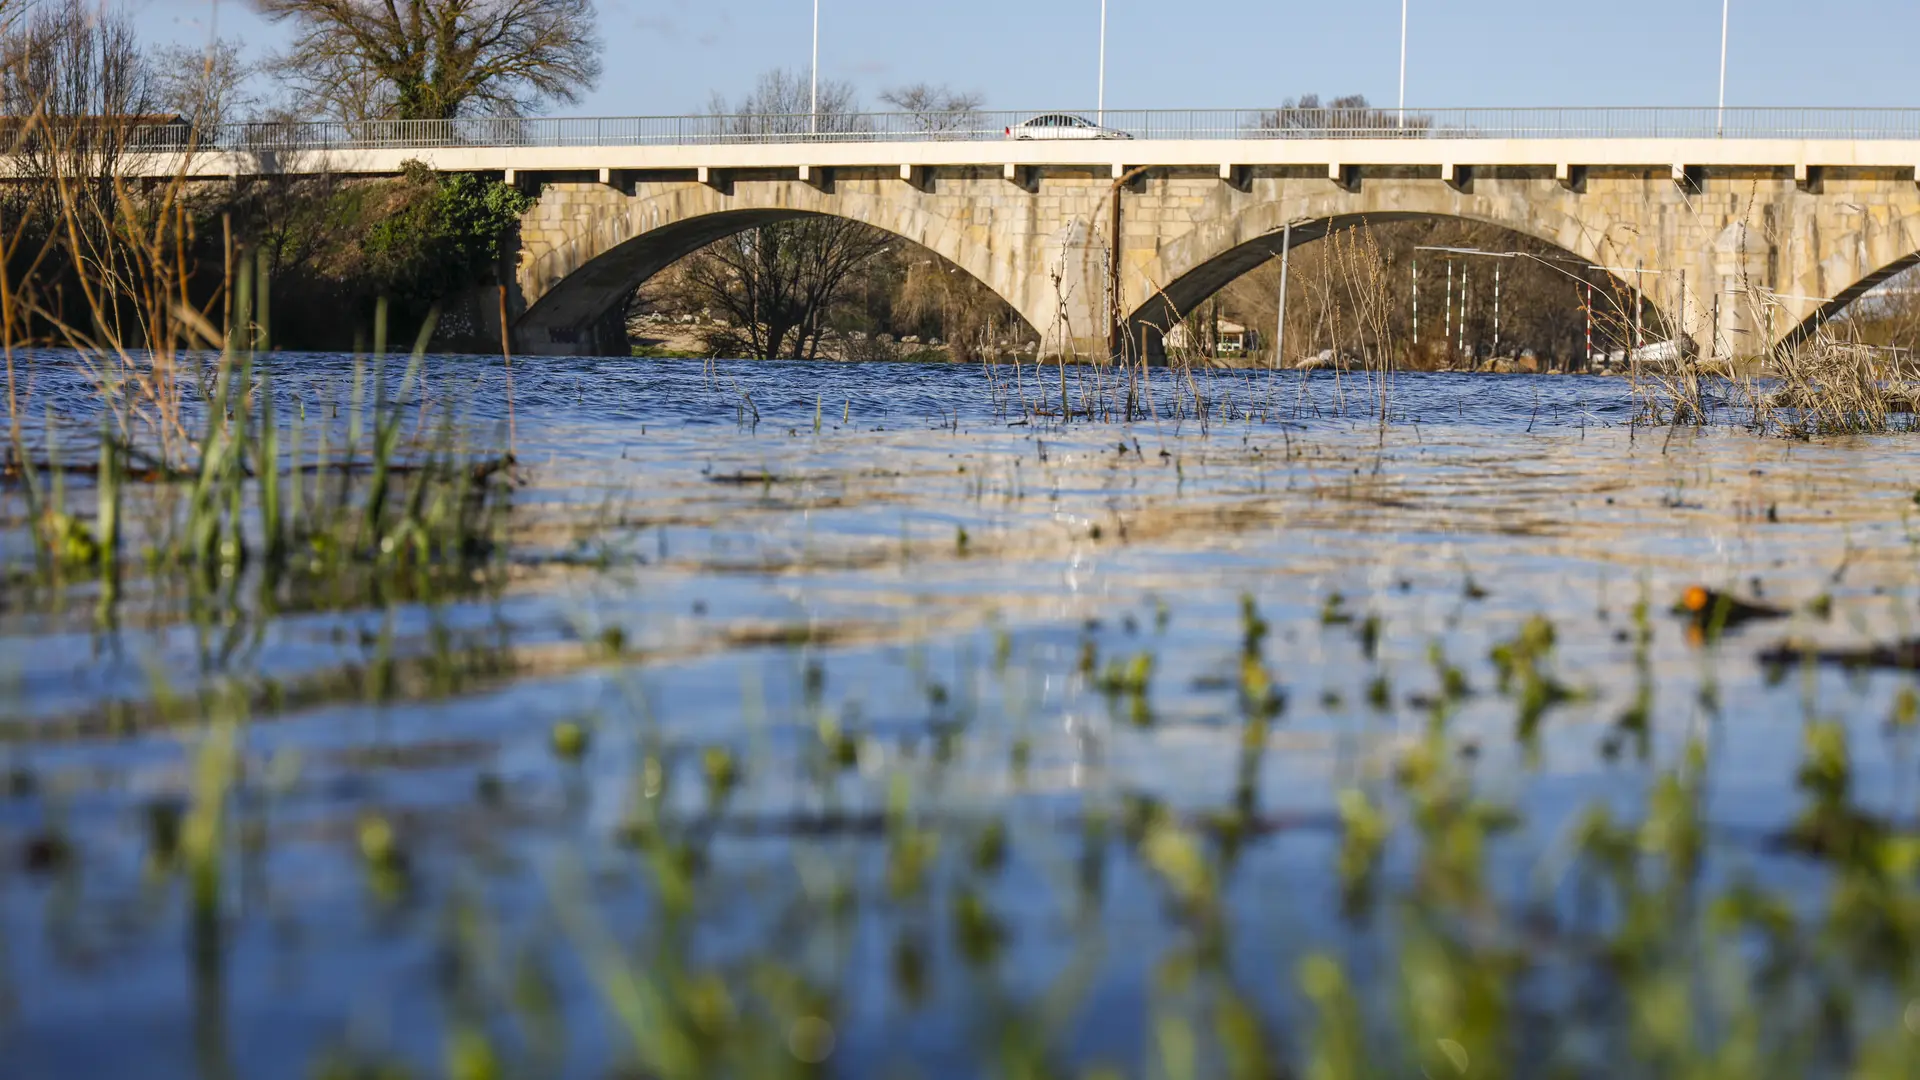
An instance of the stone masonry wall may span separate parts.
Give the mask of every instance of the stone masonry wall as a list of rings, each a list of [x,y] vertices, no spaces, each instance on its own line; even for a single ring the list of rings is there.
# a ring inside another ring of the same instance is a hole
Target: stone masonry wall
[[[1758,353],[1920,254],[1920,191],[1911,178],[1834,172],[1802,182],[1776,169],[1690,174],[1680,183],[1664,168],[1597,170],[1567,181],[1521,170],[1464,171],[1451,182],[1434,175],[1359,175],[1343,184],[1306,170],[1256,170],[1223,180],[1214,170],[1155,170],[1121,188],[1121,306],[1132,327],[1166,322],[1172,309],[1188,311],[1244,270],[1272,256],[1289,221],[1299,244],[1347,223],[1448,215],[1490,223],[1550,242],[1598,266],[1646,269],[1645,293],[1706,352]],[[539,353],[625,351],[609,309],[647,277],[710,241],[755,224],[816,212],[858,219],[929,248],[983,281],[1025,317],[1050,351],[1102,351],[1107,333],[1108,250],[1114,179],[1106,170],[1061,168],[1007,179],[999,170],[945,169],[903,180],[896,172],[842,170],[805,181],[782,175],[740,175],[713,185],[680,178],[548,184],[521,224],[516,333],[519,349]]]

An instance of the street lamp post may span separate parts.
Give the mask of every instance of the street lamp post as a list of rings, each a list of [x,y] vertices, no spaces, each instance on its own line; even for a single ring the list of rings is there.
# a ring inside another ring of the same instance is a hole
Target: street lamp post
[[[1104,110],[1104,96],[1106,61],[1107,7],[1107,0],[1101,0],[1099,38],[1098,82],[1097,89],[1097,123],[1105,126]]]
[[[814,0],[812,28],[812,54],[810,68],[810,131],[817,135],[819,118],[818,103],[819,12],[820,0]]]
[[[1406,74],[1408,39],[1408,0],[1402,0],[1401,39],[1399,74],[1399,94],[1398,127],[1405,128]]]
[[[1723,0],[1723,12],[1719,80],[1719,96],[1716,123],[1716,137],[1724,136],[1724,116],[1726,104],[1726,79],[1728,48],[1728,33],[1730,17],[1730,0]]]

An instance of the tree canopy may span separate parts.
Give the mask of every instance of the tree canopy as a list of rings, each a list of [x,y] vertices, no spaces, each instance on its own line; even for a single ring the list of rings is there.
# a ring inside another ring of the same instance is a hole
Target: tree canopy
[[[570,103],[596,84],[601,72],[600,45],[592,0],[257,0],[258,9],[271,20],[292,23],[297,35],[280,63],[286,80],[312,105],[339,119],[447,119],[464,116],[524,116],[557,102]]]

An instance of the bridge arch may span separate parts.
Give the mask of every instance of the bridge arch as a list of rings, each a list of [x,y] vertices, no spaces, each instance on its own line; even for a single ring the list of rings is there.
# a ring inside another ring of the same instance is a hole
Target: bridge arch
[[[524,312],[515,322],[515,337],[533,351],[613,352],[620,343],[605,339],[616,333],[610,312],[648,279],[707,245],[752,228],[816,215],[858,221],[929,250],[976,279],[1010,305],[1033,330],[1037,319],[1021,304],[1022,264],[979,236],[982,231],[929,210],[923,202],[865,195],[857,190],[830,192],[804,182],[741,184],[738,197],[707,186],[682,183],[637,186],[633,196],[574,191],[551,205],[545,196],[522,224],[523,259],[518,276]],[[543,203],[561,211],[542,218]]]
[[[1534,185],[1522,197],[1476,195],[1450,185],[1430,182],[1419,185],[1396,185],[1380,199],[1334,189],[1299,198],[1263,200],[1166,243],[1139,264],[1140,286],[1147,294],[1135,297],[1125,323],[1130,343],[1151,338],[1192,312],[1233,281],[1279,255],[1290,222],[1293,248],[1360,226],[1419,220],[1451,219],[1489,226],[1543,243],[1597,268],[1630,265],[1637,259],[1637,232],[1574,202],[1577,196],[1563,188]],[[1665,316],[1658,294],[1649,287],[1645,301]],[[1610,275],[1623,293],[1632,291],[1615,275]]]
[[[1864,219],[1857,228],[1826,243],[1827,258],[1808,264],[1801,275],[1793,280],[1791,294],[1780,303],[1787,312],[1804,311],[1804,315],[1778,337],[1781,345],[1791,346],[1805,340],[1866,295],[1906,271],[1920,265],[1920,212],[1879,221],[1868,213],[1853,215]]]

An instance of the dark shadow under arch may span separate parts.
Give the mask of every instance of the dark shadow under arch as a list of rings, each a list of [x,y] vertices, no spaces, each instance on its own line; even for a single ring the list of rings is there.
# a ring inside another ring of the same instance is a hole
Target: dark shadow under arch
[[[607,321],[610,312],[647,281],[675,263],[722,239],[757,227],[806,218],[836,216],[810,211],[775,208],[755,208],[702,214],[650,229],[602,252],[555,283],[516,321],[516,335],[541,334],[556,330],[571,332],[581,327],[591,337],[594,328]],[[923,250],[977,281],[977,276],[929,248],[893,230],[856,218],[846,218],[887,234]],[[612,352],[607,343],[594,341],[600,352]]]

